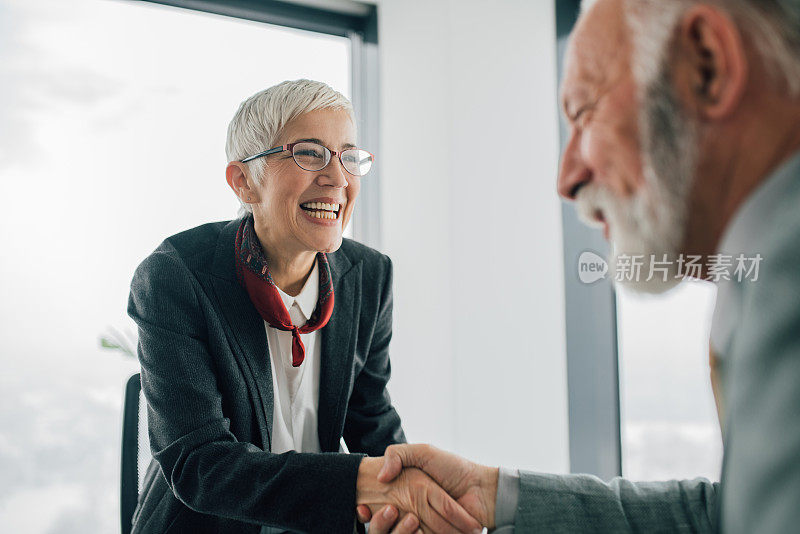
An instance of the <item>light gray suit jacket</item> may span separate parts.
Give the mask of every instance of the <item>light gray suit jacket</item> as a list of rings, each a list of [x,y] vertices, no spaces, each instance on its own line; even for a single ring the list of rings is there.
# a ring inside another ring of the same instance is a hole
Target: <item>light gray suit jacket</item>
[[[653,532],[787,533],[800,531],[800,154],[784,164],[746,200],[727,229],[718,253],[726,255],[762,256],[757,281],[734,279],[720,283],[712,333],[712,346],[720,362],[725,453],[721,485],[704,480],[638,483],[617,479],[607,484],[596,478],[582,475],[559,476],[520,472],[519,503],[516,515],[516,532]]]

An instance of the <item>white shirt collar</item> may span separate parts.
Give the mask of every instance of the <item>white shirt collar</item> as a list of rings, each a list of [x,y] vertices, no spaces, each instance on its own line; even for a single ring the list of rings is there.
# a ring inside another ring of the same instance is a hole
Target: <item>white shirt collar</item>
[[[290,296],[278,287],[278,292],[288,312],[291,308],[295,301],[306,320],[309,320],[317,304],[319,292],[319,280],[318,261],[315,259],[313,268],[306,281],[300,293],[295,297]]]

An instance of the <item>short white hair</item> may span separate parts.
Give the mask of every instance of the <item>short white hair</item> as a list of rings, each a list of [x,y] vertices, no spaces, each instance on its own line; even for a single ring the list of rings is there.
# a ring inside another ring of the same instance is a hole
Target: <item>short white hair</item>
[[[800,0],[624,0],[624,6],[633,35],[634,51],[634,73],[639,83],[646,83],[653,79],[663,59],[665,41],[670,38],[681,15],[690,7],[697,4],[705,4],[719,8],[731,16],[746,36],[750,38],[767,66],[774,81],[784,85],[786,91],[793,97],[800,97]],[[581,12],[588,11],[598,0],[582,0]]]
[[[339,92],[322,82],[305,79],[291,81],[285,81],[255,94],[243,101],[229,124],[225,148],[228,161],[237,161],[273,147],[283,129],[288,123],[302,114],[321,109],[347,110],[355,124],[355,117],[352,103]],[[246,164],[252,177],[260,182],[265,168],[265,158],[258,158]],[[241,202],[242,210],[252,212],[250,205]]]

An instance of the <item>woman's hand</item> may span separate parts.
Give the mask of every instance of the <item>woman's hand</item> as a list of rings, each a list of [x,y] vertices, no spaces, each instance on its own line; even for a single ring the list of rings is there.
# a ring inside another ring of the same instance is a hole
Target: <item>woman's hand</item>
[[[407,513],[398,521],[399,514],[396,508],[388,504],[373,516],[366,506],[362,505],[357,508],[357,514],[358,520],[362,523],[369,523],[369,534],[420,534],[423,532],[419,527],[419,520],[413,514]]]
[[[365,457],[361,462],[358,473],[356,493],[356,505],[366,505],[373,516],[387,504],[395,506],[399,513],[412,514],[419,519],[423,532],[454,534],[461,532],[478,533],[482,531],[482,527],[478,521],[471,516],[452,498],[427,475],[419,469],[405,469],[392,481],[385,483],[378,481],[378,474],[384,462],[384,458],[373,458]]]

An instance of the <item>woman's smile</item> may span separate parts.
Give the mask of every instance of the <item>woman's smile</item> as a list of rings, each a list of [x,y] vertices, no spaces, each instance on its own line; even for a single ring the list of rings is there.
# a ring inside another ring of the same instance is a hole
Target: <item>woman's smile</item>
[[[330,226],[338,224],[340,216],[343,212],[345,202],[339,202],[331,198],[326,197],[324,198],[317,198],[310,201],[304,202],[299,205],[304,217],[315,224]]]

